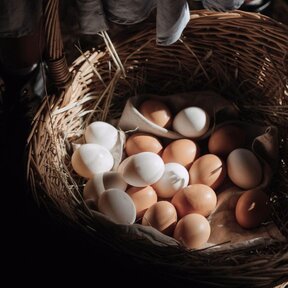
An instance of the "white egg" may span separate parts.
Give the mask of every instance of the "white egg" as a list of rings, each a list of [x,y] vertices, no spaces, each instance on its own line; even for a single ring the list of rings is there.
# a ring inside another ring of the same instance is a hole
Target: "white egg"
[[[98,202],[99,211],[110,218],[113,221],[118,224],[134,224],[136,217],[136,209],[134,204],[131,198],[127,193],[122,190],[118,189],[109,189],[104,192],[101,195]]]
[[[202,109],[198,107],[189,107],[180,111],[175,117],[173,123],[173,129],[177,132],[186,137],[193,138],[201,137],[203,135],[208,131],[210,123],[209,115]]]
[[[139,187],[143,187],[154,184],[156,182],[160,179],[164,172],[164,167],[165,169],[164,163],[161,157],[155,153],[151,152],[142,152],[137,154],[130,156],[124,160],[122,165],[120,164],[118,172],[121,172],[125,181],[132,186]]]
[[[72,166],[76,173],[81,176],[90,179],[94,174],[108,171],[112,169],[114,161],[112,154],[104,147],[97,144],[93,144],[89,143],[90,144],[83,144],[77,149],[73,152],[71,162],[72,162]]]
[[[132,156],[124,158],[120,164],[119,165],[117,169],[117,172],[121,174],[122,175],[123,175],[124,169],[127,164],[130,160],[130,157]]]
[[[112,171],[107,171],[109,172],[105,172],[94,174],[92,178],[87,181],[84,187],[83,192],[83,196],[84,200],[87,200],[92,199],[94,202],[95,207],[98,207],[98,200],[100,196],[104,191],[112,188],[116,188],[125,191],[127,187],[127,184],[120,173]]]
[[[118,132],[116,128],[110,124],[102,121],[97,121],[93,122],[87,126],[84,133],[85,139],[87,143],[93,143],[98,144],[105,147],[109,150],[111,150],[115,145],[117,141],[118,137]]]
[[[187,186],[189,182],[189,174],[186,168],[182,165],[178,163],[169,163],[165,164],[165,170],[162,176],[153,186],[158,196],[162,198],[170,198],[174,196],[179,190]]]

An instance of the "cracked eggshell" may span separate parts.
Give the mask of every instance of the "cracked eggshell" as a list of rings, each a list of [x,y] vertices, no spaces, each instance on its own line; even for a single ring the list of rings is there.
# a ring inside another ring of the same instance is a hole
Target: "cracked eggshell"
[[[158,196],[162,198],[170,198],[174,196],[179,190],[187,186],[189,181],[189,174],[186,168],[182,165],[178,163],[169,163],[165,164],[165,169],[163,174],[161,178],[154,184],[153,183],[153,188],[155,189]]]
[[[110,151],[116,144],[118,137],[118,131],[115,127],[110,124],[106,122],[100,121],[96,121],[91,123],[86,127],[84,134],[85,139],[86,143],[92,143],[97,144],[103,146],[109,150]]]
[[[128,225],[134,223],[136,218],[136,209],[134,204],[131,198],[127,193],[122,190],[118,189],[108,189],[102,193],[99,199],[98,203],[99,211],[110,218],[113,221],[118,224],[123,224]]]
[[[164,172],[165,167],[162,158],[158,155],[152,152],[143,152],[128,157],[121,163],[118,170],[122,175],[126,183],[132,186],[137,187],[143,187],[154,184],[156,182],[160,179]]]
[[[75,150],[72,155],[71,162],[73,168],[77,174],[88,179],[92,178],[94,174],[108,171],[112,169],[114,162],[113,156],[106,148],[102,146],[97,144],[93,144],[89,143],[90,144],[84,144]]]
[[[95,174],[92,178],[87,181],[85,186],[84,187],[83,192],[83,196],[84,200],[93,200],[95,203],[95,207],[98,207],[98,200],[101,194],[106,190],[113,188],[117,188],[121,190],[125,191],[127,187],[127,184],[120,173],[112,171],[107,171],[109,172],[104,172]]]

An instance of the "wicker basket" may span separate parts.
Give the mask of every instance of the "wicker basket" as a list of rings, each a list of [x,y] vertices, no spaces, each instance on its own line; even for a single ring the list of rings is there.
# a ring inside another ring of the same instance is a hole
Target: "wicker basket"
[[[288,27],[281,24],[267,17],[256,14],[244,12],[217,13],[199,10],[192,13],[191,19],[181,38],[177,43],[167,47],[160,47],[155,44],[155,27],[152,23],[124,40],[111,42],[104,32],[105,45],[98,51],[87,51],[75,61],[70,69],[73,79],[70,88],[59,95],[51,95],[45,98],[34,119],[34,125],[28,141],[28,180],[36,200],[88,234],[114,249],[130,255],[141,262],[165,268],[168,278],[183,279],[190,284],[194,283],[224,287],[270,287],[284,282],[288,276],[288,243],[280,241],[261,241],[238,249],[226,250],[210,253],[209,249],[198,251],[188,251],[180,246],[157,246],[144,231],[141,239],[133,237],[133,230],[102,219],[99,215],[91,213],[83,203],[81,196],[83,180],[75,175],[70,163],[72,150],[71,143],[83,135],[84,127],[93,120],[102,120],[119,117],[127,99],[137,92],[154,92],[162,95],[185,91],[211,89],[220,93],[234,102],[240,109],[242,118],[249,122],[271,124],[275,125],[279,128],[280,154],[279,171],[273,179],[271,187],[271,207],[273,211],[273,219],[284,236],[288,238],[288,182],[287,178],[288,152]]]
[[[273,19],[274,19],[287,25],[288,23],[288,19],[287,15],[288,11],[288,1],[286,0],[274,0],[273,9],[273,16],[272,14]]]

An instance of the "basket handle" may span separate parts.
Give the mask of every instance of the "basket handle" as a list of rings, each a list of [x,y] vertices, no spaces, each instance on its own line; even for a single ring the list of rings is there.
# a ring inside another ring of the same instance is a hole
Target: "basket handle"
[[[45,57],[52,82],[60,91],[66,90],[70,84],[72,78],[68,66],[64,52],[64,48],[62,39],[60,23],[59,16],[59,0],[47,0],[44,7],[43,22],[44,27],[45,43]]]

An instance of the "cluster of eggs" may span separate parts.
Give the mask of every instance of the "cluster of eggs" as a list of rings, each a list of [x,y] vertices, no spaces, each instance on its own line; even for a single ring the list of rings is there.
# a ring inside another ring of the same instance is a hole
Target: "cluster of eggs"
[[[253,189],[259,185],[262,180],[263,174],[261,163],[253,152],[244,147],[245,139],[245,131],[238,126],[229,124],[218,128],[211,134],[204,149],[196,139],[208,131],[210,123],[209,117],[205,111],[198,107],[189,107],[182,110],[173,118],[171,112],[164,103],[153,100],[146,100],[140,105],[139,110],[142,115],[154,124],[173,130],[183,135],[183,139],[171,140],[166,144],[160,139],[151,134],[136,132],[129,136],[125,144],[125,157],[115,171],[111,171],[114,163],[111,151],[116,144],[118,137],[118,132],[116,128],[105,122],[97,121],[90,124],[85,131],[85,143],[75,150],[72,156],[72,166],[79,175],[86,178],[87,182],[83,190],[83,197],[89,207],[102,213],[118,224],[132,224],[136,222],[147,226],[151,226],[163,233],[172,236],[188,248],[201,248],[208,240],[212,229],[207,218],[214,210],[217,204],[217,190],[226,180],[247,191],[249,195],[245,193],[240,197],[236,206],[235,215],[238,222],[242,227],[251,228],[262,223],[264,213],[262,208],[267,200],[264,192]],[[251,209],[251,203],[257,204],[255,210]]]

